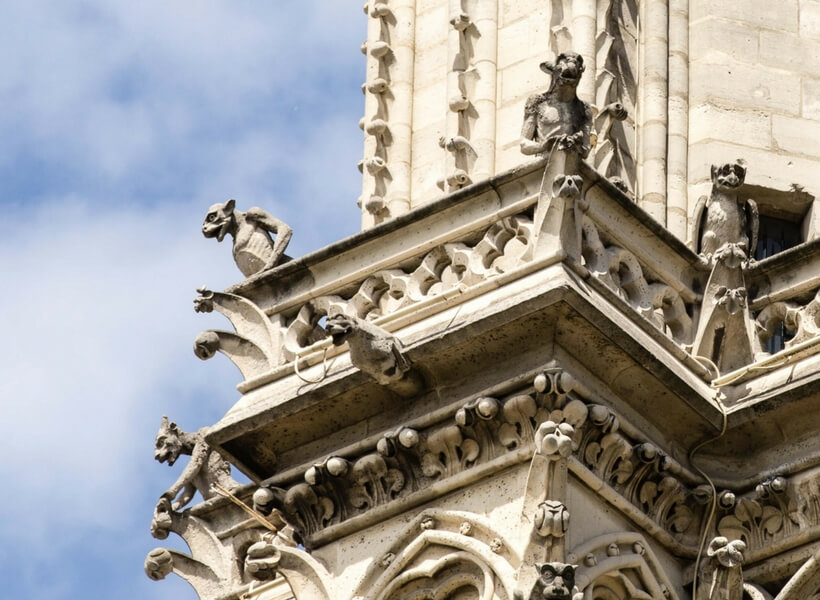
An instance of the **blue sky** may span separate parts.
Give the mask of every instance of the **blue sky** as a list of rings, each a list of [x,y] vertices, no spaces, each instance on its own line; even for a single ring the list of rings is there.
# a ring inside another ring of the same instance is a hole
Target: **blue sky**
[[[0,527],[0,580],[3,597],[58,600],[75,598],[194,599],[195,593],[176,575],[156,584],[143,575],[142,563],[149,549],[174,542],[151,539],[148,529],[156,497],[174,481],[185,461],[170,468],[153,461],[153,439],[163,413],[189,431],[216,422],[238,398],[239,374],[223,356],[202,363],[192,355],[192,340],[200,330],[228,325],[219,315],[195,315],[191,303],[200,284],[219,290],[242,278],[231,260],[230,243],[204,239],[198,230],[208,205],[234,197],[240,210],[258,205],[290,224],[295,231],[288,253],[296,257],[358,231],[361,139],[357,123],[363,110],[364,59],[359,49],[367,27],[360,1],[122,0],[6,0],[0,3],[0,174],[2,212],[0,246],[2,360],[0,364],[0,475],[3,485]]]

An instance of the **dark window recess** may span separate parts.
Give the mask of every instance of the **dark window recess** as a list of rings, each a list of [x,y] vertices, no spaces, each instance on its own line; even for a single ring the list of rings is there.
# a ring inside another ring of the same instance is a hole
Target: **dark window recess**
[[[761,260],[802,243],[801,229],[799,223],[761,215],[759,221],[760,225],[757,246],[755,250],[755,260]]]
[[[781,322],[774,331],[772,336],[766,341],[765,347],[765,351],[770,354],[774,354],[784,349],[785,347],[785,343],[794,337],[794,333],[787,331]]]

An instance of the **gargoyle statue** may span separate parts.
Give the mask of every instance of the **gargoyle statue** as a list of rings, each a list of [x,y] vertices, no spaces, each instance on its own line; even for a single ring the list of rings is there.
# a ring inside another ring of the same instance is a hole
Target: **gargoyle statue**
[[[233,237],[233,256],[240,271],[247,277],[276,266],[280,261],[292,235],[292,230],[283,222],[273,217],[261,209],[254,207],[245,212],[235,210],[235,200],[231,199],[226,202],[212,205],[207,212],[202,228],[203,235],[207,238],[216,237],[220,243],[228,233]],[[276,236],[275,242],[271,237],[271,233]]]
[[[690,245],[708,262],[713,261],[718,253],[724,254],[730,251],[728,245],[733,244],[740,249],[747,259],[753,256],[756,247],[759,225],[759,218],[757,205],[753,200],[740,198],[737,190],[743,184],[746,174],[745,162],[741,159],[737,161],[711,167],[712,190],[709,197],[702,196],[696,204],[690,238]]]
[[[225,459],[205,442],[203,429],[193,434],[184,432],[174,423],[169,421],[164,415],[155,442],[155,458],[159,463],[167,462],[169,466],[173,465],[181,454],[190,455],[191,459],[175,483],[161,496],[157,506],[156,514],[167,513],[167,502],[171,502],[171,510],[178,511],[191,501],[197,490],[206,501],[214,495],[211,487],[214,482],[229,490],[235,488],[238,484],[230,475],[230,466]]]
[[[592,112],[589,105],[577,97],[576,89],[584,69],[583,58],[577,53],[560,53],[554,63],[548,62],[541,63],[540,68],[552,77],[549,89],[545,92],[531,96],[525,104],[525,115],[520,146],[522,153],[530,155],[550,152],[555,146],[560,150],[574,150],[584,159],[590,154],[590,134],[592,123]]]
[[[576,566],[557,562],[535,564],[539,572],[539,576],[527,600],[582,600],[583,596],[575,585],[575,574]]]
[[[379,327],[362,319],[342,314],[335,314],[327,319],[325,329],[332,339],[334,345],[338,346],[348,341],[350,349],[350,359],[353,365],[382,385],[389,386],[402,395],[406,393],[411,394],[419,382],[417,377],[410,374],[412,365],[404,354],[400,341]],[[410,384],[405,386],[397,385],[403,383]]]

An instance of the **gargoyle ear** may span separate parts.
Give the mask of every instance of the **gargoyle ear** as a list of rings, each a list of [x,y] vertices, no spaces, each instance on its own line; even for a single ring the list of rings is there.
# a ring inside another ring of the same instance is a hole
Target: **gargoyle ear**
[[[738,176],[742,181],[745,177],[746,173],[746,161],[743,159],[738,159],[735,161],[735,165],[738,172]]]
[[[235,206],[235,200],[233,199],[229,199],[225,204],[225,208],[228,213],[233,213]]]
[[[715,182],[718,174],[719,172],[720,166],[718,165],[713,164],[711,167],[711,178],[713,182]]]
[[[549,61],[545,61],[539,64],[542,71],[548,74],[552,75],[555,70],[555,63]]]

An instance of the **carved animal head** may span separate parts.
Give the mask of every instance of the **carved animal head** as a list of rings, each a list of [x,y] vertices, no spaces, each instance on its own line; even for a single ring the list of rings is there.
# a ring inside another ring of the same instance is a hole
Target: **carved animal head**
[[[183,444],[181,438],[181,431],[175,423],[169,422],[166,416],[163,415],[161,424],[155,440],[155,460],[161,463],[167,462],[169,466],[172,466],[183,452]]]
[[[539,578],[536,582],[531,594],[529,600],[570,600],[574,592],[575,582],[575,572],[576,566],[563,563],[552,562],[554,563],[543,563],[535,565],[539,571]]]
[[[582,56],[576,53],[569,52],[559,54],[554,63],[547,61],[541,63],[540,68],[545,72],[552,76],[552,81],[549,89],[553,89],[557,86],[569,86],[576,87],[585,68]]]
[[[219,242],[223,240],[225,235],[232,232],[235,229],[236,221],[234,213],[235,204],[235,200],[231,199],[224,203],[216,203],[209,208],[202,226],[202,233],[207,238],[211,238],[216,237]]]
[[[326,320],[325,329],[332,339],[334,345],[338,346],[344,343],[348,337],[357,326],[356,320],[341,313],[337,313]]]
[[[583,181],[582,177],[575,175],[558,175],[553,182],[553,196],[573,199],[580,198]]]
[[[742,159],[737,161],[720,165],[712,165],[711,170],[711,178],[714,185],[719,189],[724,189],[729,190],[737,188],[742,185],[745,179],[746,171],[745,163]]]

